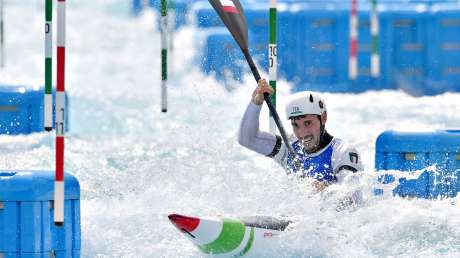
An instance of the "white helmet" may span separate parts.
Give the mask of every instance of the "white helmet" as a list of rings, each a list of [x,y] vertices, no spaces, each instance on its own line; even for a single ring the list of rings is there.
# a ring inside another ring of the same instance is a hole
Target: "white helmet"
[[[286,106],[286,117],[289,119],[293,117],[310,114],[319,115],[327,111],[325,101],[316,93],[308,91],[303,92],[299,92],[292,95],[289,99]]]

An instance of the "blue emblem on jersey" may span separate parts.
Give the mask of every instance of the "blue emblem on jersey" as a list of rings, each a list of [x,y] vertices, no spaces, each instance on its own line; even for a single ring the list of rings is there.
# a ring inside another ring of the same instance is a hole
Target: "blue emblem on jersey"
[[[299,141],[296,141],[292,143],[293,150],[297,153],[297,157],[299,158],[304,170],[303,172],[306,176],[314,178],[319,181],[333,182],[337,180],[336,179],[333,173],[332,162],[332,158],[333,148],[334,142],[327,147],[320,155],[312,157],[308,156],[308,154],[303,151],[303,147]],[[291,171],[296,172],[295,166],[290,156],[288,156],[287,162],[288,166]]]

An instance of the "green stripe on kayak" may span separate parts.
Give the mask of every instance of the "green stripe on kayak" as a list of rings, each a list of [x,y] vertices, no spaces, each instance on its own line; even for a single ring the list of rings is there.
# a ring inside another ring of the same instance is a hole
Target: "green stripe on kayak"
[[[245,255],[251,248],[253,244],[254,238],[254,229],[255,228],[251,227],[250,236],[247,244],[243,250],[237,255],[234,257],[237,257]]]
[[[232,219],[223,219],[223,227],[221,232],[217,239],[210,243],[198,247],[205,253],[218,254],[227,253],[232,251],[238,247],[241,243],[244,237],[245,231],[245,225],[241,221]]]

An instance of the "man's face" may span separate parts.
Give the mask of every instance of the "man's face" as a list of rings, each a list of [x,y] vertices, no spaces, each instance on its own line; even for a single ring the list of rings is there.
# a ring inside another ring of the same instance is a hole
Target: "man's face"
[[[316,151],[319,145],[320,140],[321,128],[321,124],[318,115],[312,115],[311,114],[307,115],[301,116],[291,119],[291,124],[293,128],[293,131],[295,135],[300,141],[303,145],[306,152],[309,153]]]

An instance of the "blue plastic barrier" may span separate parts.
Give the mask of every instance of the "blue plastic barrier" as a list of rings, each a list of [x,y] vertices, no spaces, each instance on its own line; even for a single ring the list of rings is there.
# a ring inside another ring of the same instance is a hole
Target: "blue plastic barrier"
[[[388,14],[391,24],[392,32],[388,36],[386,40],[394,45],[384,53],[390,54],[393,58],[392,62],[392,69],[387,71],[392,80],[392,84],[406,91],[416,95],[422,94],[426,88],[423,84],[427,81],[427,70],[428,66],[427,53],[428,46],[427,36],[428,6],[423,4],[394,4],[388,6]]]
[[[427,198],[450,197],[455,197],[460,190],[460,130],[437,130],[439,131],[421,133],[411,132],[405,132],[387,131],[378,136],[376,143],[376,156],[375,163],[377,172],[382,174],[381,182],[385,184],[393,183],[394,179],[393,175],[386,175],[384,170],[414,171],[425,169],[417,179],[413,179],[399,178],[398,185],[393,191],[393,195],[408,196]],[[435,172],[426,168],[430,166],[435,166]]]
[[[340,62],[347,62],[347,50],[348,42],[346,45],[341,42],[348,38],[345,11],[341,6],[335,4],[323,3],[315,3],[313,4],[300,4],[292,5],[290,18],[294,26],[290,26],[292,35],[290,41],[295,42],[294,49],[298,52],[293,55],[295,59],[292,69],[293,73],[292,77],[296,86],[296,90],[317,90],[322,89],[326,91],[331,91],[330,87],[336,86],[334,91],[344,91],[349,89],[338,89],[336,85],[344,86],[345,78],[344,69],[337,68],[347,68],[340,65]]]
[[[9,135],[26,134],[44,131],[44,88],[37,89],[32,87],[4,85],[0,85],[0,134],[11,134]],[[68,103],[68,99],[66,94],[66,132],[69,128]],[[53,113],[53,121],[55,121],[55,117]],[[54,98],[55,91],[53,91],[53,96]]]
[[[348,80],[348,64],[350,45],[349,33],[350,3],[337,0],[324,1],[316,0],[305,1],[297,0],[286,0],[278,2],[278,76],[294,83],[294,91],[311,90],[334,92],[362,92],[367,90],[390,89],[402,89],[413,95],[431,95],[451,91],[460,91],[460,23],[458,18],[460,11],[459,4],[452,0],[411,0],[402,2],[398,0],[380,0],[378,5],[379,33],[378,52],[380,57],[380,76],[376,78],[370,76],[371,45],[370,24],[370,1],[358,2],[358,76],[356,80]],[[268,1],[241,1],[244,7],[249,31],[249,47],[260,69],[267,71],[268,25]],[[224,27],[220,19],[207,1],[198,1],[193,6],[193,15],[196,25],[200,28]],[[229,71],[239,73],[241,68],[228,66]],[[239,61],[244,62],[242,55]]]
[[[0,171],[0,257],[4,258],[23,257],[32,258],[55,257],[80,257],[81,236],[80,217],[80,188],[77,179],[69,174],[65,174],[65,204],[64,225],[60,227],[55,226],[53,221],[54,173],[47,171]]]
[[[131,11],[134,13],[132,14],[138,15],[142,10],[143,9],[142,0],[132,0],[131,5]]]
[[[171,9],[173,9],[175,14],[175,27],[176,29],[186,25],[188,12],[190,9],[191,1],[183,0],[181,0],[177,1],[177,0],[173,2],[172,3]]]
[[[193,21],[199,29],[200,28],[204,28],[217,27],[224,26],[223,22],[221,20],[218,16],[215,11],[209,3],[208,1],[199,1],[194,4],[191,7],[193,15]]]
[[[460,91],[460,5],[451,3],[449,4],[440,4],[432,5],[430,9],[432,17],[428,25],[428,44],[430,45],[428,55],[428,63],[429,85],[430,93],[435,94],[447,91]]]
[[[214,74],[218,80],[226,80],[231,79],[236,80],[240,80],[243,72],[243,68],[246,64],[241,61],[244,57],[240,49],[235,41],[226,28],[217,28],[202,32],[204,35],[204,41],[201,54],[199,57],[201,63],[201,67],[204,72],[208,74]]]
[[[247,26],[248,26],[249,34],[248,39],[249,37],[250,53],[254,60],[258,65],[258,70],[268,72],[268,52],[269,30],[269,13],[267,8],[262,5],[258,4],[259,5],[246,5],[247,10],[245,11]]]

